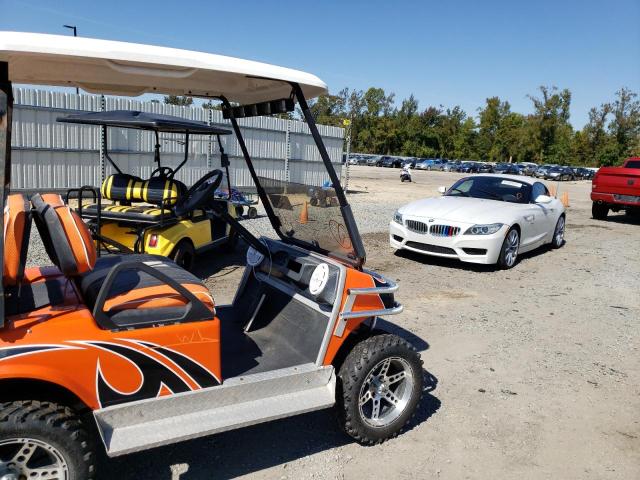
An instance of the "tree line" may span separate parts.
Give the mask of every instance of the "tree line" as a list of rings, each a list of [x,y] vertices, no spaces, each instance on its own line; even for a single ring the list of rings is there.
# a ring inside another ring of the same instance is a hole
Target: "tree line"
[[[350,120],[352,151],[375,154],[472,160],[550,163],[568,165],[596,166],[617,165],[629,156],[640,155],[640,101],[637,94],[624,87],[615,93],[614,100],[589,109],[589,122],[580,130],[573,129],[570,120],[571,91],[541,85],[535,95],[526,96],[532,103],[532,114],[523,114],[512,111],[510,103],[497,97],[489,97],[474,117],[458,106],[450,108],[430,106],[421,111],[417,99],[412,95],[397,106],[394,93],[387,93],[381,88],[372,87],[364,91],[345,88],[338,93],[320,96],[310,104],[317,123],[343,127],[346,120]],[[187,106],[194,104],[190,97],[166,96],[165,103]],[[203,108],[220,108],[208,101]],[[303,119],[299,111],[296,116]]]
[[[487,98],[484,105],[478,109],[476,116],[470,115],[459,106],[451,108],[429,106],[422,111],[413,95],[396,105],[395,95],[373,87],[365,91],[345,88],[336,95],[324,95],[315,100],[311,107],[318,123],[343,127],[345,118],[351,121],[351,150],[364,153],[456,159],[547,163],[592,166],[615,165],[632,155],[640,155],[640,102],[637,94],[626,88],[616,91],[614,101],[590,109],[588,123],[580,130],[575,130],[569,121],[570,117],[571,91],[554,87],[540,86],[535,95],[528,95],[534,111],[527,115],[512,111],[510,103],[497,97]]]

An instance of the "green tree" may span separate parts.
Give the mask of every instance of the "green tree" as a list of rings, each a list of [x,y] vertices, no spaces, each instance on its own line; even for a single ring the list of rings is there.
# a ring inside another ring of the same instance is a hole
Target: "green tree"
[[[167,104],[181,106],[191,106],[193,103],[193,98],[188,96],[181,96],[169,95],[164,97],[164,103]]]
[[[617,146],[619,162],[637,152],[638,140],[640,136],[640,102],[637,94],[632,92],[626,88],[622,88],[616,94],[616,98],[610,106],[611,113],[613,118],[609,126],[609,130]]]
[[[561,163],[565,158],[564,154],[565,150],[566,128],[569,124],[571,96],[570,90],[566,89],[559,91],[557,87],[539,86],[541,97],[527,95],[534,105],[534,113],[531,117],[540,149],[538,159],[540,161]],[[562,143],[562,148],[555,143]]]

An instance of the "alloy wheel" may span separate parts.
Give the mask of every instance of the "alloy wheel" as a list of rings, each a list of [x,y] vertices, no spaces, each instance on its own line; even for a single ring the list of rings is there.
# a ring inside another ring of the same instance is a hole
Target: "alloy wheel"
[[[359,396],[359,412],[364,422],[374,427],[386,427],[403,414],[411,397],[414,384],[413,374],[410,365],[405,359],[398,357],[388,357],[375,365],[370,371],[362,385]]]
[[[505,263],[508,267],[512,267],[515,263],[518,255],[519,243],[519,235],[517,230],[513,229],[508,233],[506,241],[507,245],[505,251]]]
[[[70,472],[66,461],[62,454],[53,446],[43,441],[31,438],[13,438],[0,441],[0,480],[46,479],[51,480],[66,480],[70,478]]]
[[[556,229],[554,235],[554,239],[556,246],[561,246],[563,242],[565,229],[565,219],[564,217],[560,217],[556,226]]]

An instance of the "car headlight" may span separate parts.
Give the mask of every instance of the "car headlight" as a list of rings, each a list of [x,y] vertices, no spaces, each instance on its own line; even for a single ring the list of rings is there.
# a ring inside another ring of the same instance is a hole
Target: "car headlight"
[[[499,223],[493,224],[480,224],[474,225],[468,229],[465,233],[465,235],[488,235],[493,234],[497,232],[502,228],[503,224]]]
[[[403,225],[403,216],[397,211],[396,211],[393,216],[393,221],[401,225]]]

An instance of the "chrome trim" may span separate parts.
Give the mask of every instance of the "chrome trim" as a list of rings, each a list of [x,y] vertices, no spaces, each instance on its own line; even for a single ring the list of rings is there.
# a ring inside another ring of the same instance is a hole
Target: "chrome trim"
[[[358,296],[363,295],[378,295],[382,294],[393,293],[397,291],[399,287],[396,283],[377,273],[366,272],[371,274],[374,278],[377,277],[385,282],[388,285],[377,287],[357,288],[347,289],[347,298],[343,310],[339,316],[339,320],[334,331],[334,335],[338,337],[342,337],[346,326],[347,320],[354,318],[370,317],[374,317],[386,315],[395,315],[401,313],[405,307],[398,304],[391,308],[377,310],[353,312],[352,309]]]

